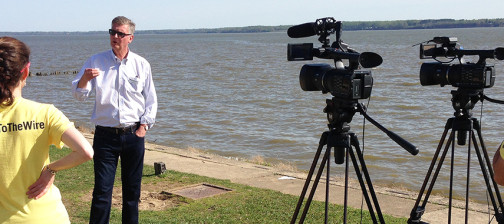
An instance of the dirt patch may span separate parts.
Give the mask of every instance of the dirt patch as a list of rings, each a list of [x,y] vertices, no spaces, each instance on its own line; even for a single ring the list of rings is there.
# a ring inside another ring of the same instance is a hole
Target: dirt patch
[[[168,184],[160,182],[156,184],[142,184],[141,196],[140,197],[139,210],[144,210],[159,211],[178,206],[186,204],[191,200],[175,194],[169,193],[172,189],[182,187],[179,185]],[[121,187],[114,187],[113,191],[112,202],[112,206],[120,210],[122,209],[122,191]],[[83,200],[89,202],[92,200],[92,191],[84,197]]]
[[[187,204],[187,199],[181,196],[175,195],[171,193],[165,191],[155,192],[151,192],[143,190],[141,192],[139,207],[139,210],[144,210],[159,211],[164,210],[168,208],[176,207],[182,204]],[[112,201],[112,206],[118,209],[122,209],[122,196],[121,189],[114,188],[114,191]]]

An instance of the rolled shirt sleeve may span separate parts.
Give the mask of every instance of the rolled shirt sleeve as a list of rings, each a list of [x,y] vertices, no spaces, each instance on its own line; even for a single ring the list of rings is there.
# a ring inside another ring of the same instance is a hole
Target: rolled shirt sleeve
[[[158,103],[157,102],[157,97],[156,93],[152,76],[150,64],[144,69],[147,71],[145,71],[147,75],[147,79],[145,83],[144,89],[142,93],[145,99],[145,113],[142,115],[140,123],[143,124],[147,124],[150,128],[154,125],[157,112]]]
[[[83,75],[86,68],[91,68],[91,62],[90,64],[91,59],[88,59],[80,71],[76,76],[72,82],[72,89],[73,97],[78,100],[82,101],[86,100],[89,96],[92,89],[93,84],[93,80],[89,81],[88,85],[86,85],[86,88],[78,88],[78,84],[80,80]]]

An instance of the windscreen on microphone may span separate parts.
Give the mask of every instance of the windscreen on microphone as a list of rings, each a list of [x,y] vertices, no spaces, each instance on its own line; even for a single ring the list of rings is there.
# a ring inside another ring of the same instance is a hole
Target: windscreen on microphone
[[[290,27],[287,32],[288,36],[292,38],[300,38],[307,37],[311,36],[316,35],[316,23],[304,23],[306,24],[302,24]]]

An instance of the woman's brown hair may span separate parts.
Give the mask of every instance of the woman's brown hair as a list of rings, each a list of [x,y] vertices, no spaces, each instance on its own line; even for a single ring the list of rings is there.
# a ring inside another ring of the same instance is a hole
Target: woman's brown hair
[[[0,37],[0,104],[3,105],[8,106],[12,105],[13,101],[12,90],[18,85],[21,78],[21,71],[27,64],[29,62],[30,50],[27,45],[20,41],[14,38],[10,37]]]

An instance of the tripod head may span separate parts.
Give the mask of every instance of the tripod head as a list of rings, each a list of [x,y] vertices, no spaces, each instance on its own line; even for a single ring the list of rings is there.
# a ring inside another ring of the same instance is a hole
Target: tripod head
[[[461,121],[454,123],[453,129],[457,131],[457,145],[465,145],[467,137],[467,131],[471,130],[471,126],[473,123],[469,122],[472,118],[472,110],[477,102],[480,100],[483,93],[483,89],[475,89],[459,88],[451,91],[452,97],[452,105],[455,111],[454,113],[455,119]]]
[[[387,129],[370,117],[366,112],[366,108],[363,104],[358,102],[358,100],[346,100],[335,97],[331,99],[326,99],[327,106],[324,110],[325,113],[327,113],[327,117],[329,122],[328,126],[330,130],[337,133],[341,133],[346,134],[350,129],[350,123],[355,113],[358,112],[364,116],[365,118],[382,131],[386,133],[389,138],[390,138],[402,147],[407,151],[413,155],[417,155],[419,151],[416,146],[415,146],[398,135]]]
[[[485,95],[484,94],[483,89],[464,88],[460,87],[456,90],[451,90],[452,98],[452,105],[455,111],[454,113],[455,119],[462,120],[470,120],[472,117],[472,110],[477,102],[485,99],[491,102],[500,104],[504,104],[504,101],[492,99]],[[457,130],[457,143],[460,145],[465,145],[467,133],[471,128],[466,126],[471,124],[469,124],[458,126],[453,128]]]
[[[472,110],[477,102],[482,99],[483,89],[473,89],[459,88],[451,91],[452,97],[452,105],[455,111],[454,116],[457,118],[464,118],[464,119],[472,117]]]
[[[326,103],[327,105],[324,109],[324,111],[327,115],[328,122],[328,126],[330,130],[335,130],[338,132],[347,132],[351,129],[349,123],[351,122],[354,115],[357,110],[357,106],[358,102],[357,100],[343,100],[336,98],[331,99],[326,99]]]

